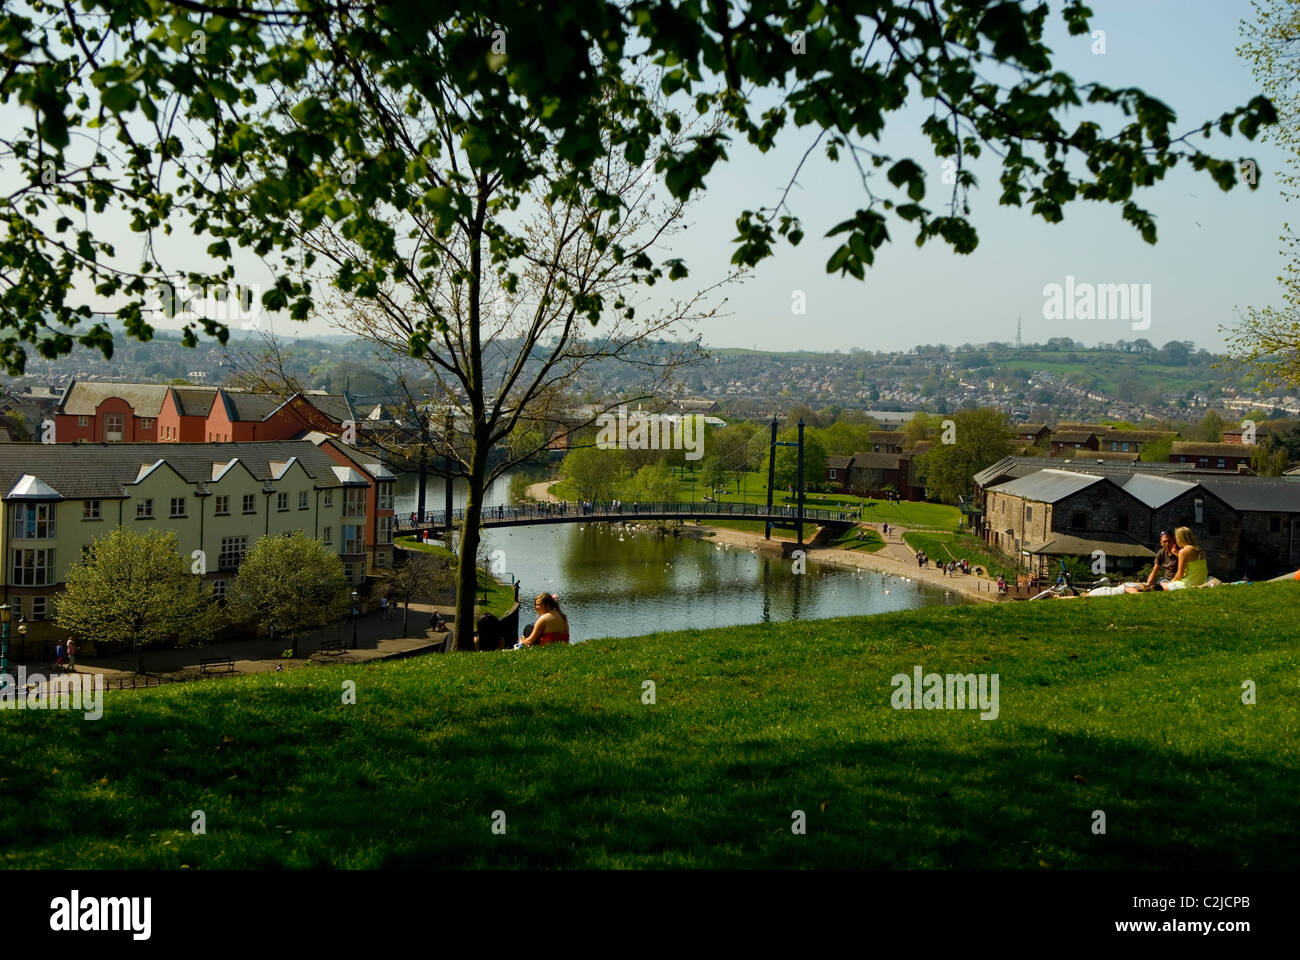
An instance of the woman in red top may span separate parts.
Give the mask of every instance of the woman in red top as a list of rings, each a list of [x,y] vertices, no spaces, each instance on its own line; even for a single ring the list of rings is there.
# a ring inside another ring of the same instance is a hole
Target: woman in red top
[[[551,593],[543,593],[538,595],[535,601],[535,609],[539,617],[527,636],[521,637],[521,643],[526,646],[536,645],[541,646],[557,643],[569,643],[569,623],[561,611],[556,598]]]

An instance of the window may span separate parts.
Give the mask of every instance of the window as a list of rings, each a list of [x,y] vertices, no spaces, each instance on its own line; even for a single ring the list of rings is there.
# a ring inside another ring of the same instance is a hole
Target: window
[[[836,468],[832,468],[828,470],[828,475],[830,479],[836,479]]]
[[[229,515],[229,495],[217,495],[215,499],[215,511],[216,515]]]
[[[89,425],[88,420],[88,416],[78,416],[78,427],[86,427]]]
[[[1025,519],[1026,523],[1032,522],[1033,514],[1032,507],[1027,505],[1025,508]]]
[[[105,432],[104,440],[111,442],[119,442],[123,439],[124,417],[122,414],[105,414],[104,422]]]
[[[145,499],[137,500],[137,519],[153,519],[153,502],[151,498]]]
[[[1127,442],[1122,442],[1122,452],[1129,452],[1130,448],[1130,444]]]
[[[324,508],[332,508],[333,504],[333,490],[324,490]]]
[[[300,491],[298,499],[298,510],[304,510],[308,509],[309,496],[307,491]]]
[[[1199,457],[1199,466],[1204,468],[1208,466],[1208,457]]]
[[[343,525],[343,554],[360,554],[365,550],[361,540],[361,527],[358,525]]]
[[[345,488],[344,495],[344,503],[343,516],[348,517],[363,517],[365,513],[365,501],[367,490],[359,487]]]
[[[323,529],[322,541],[324,545],[332,545],[332,526],[325,526]]]
[[[244,514],[249,514],[256,513],[255,494],[244,494],[242,502],[242,510]]]
[[[221,539],[219,559],[219,570],[236,570],[242,561],[247,547],[247,537],[226,537]]]
[[[173,497],[170,501],[170,518],[182,518],[186,516],[186,498]]]
[[[31,611],[29,619],[36,620],[45,620],[47,613],[47,598],[43,596],[31,597]]]
[[[354,569],[354,564],[350,563],[345,563],[343,564],[345,575],[345,582],[350,584],[355,582]]]
[[[1204,503],[1203,499],[1198,498],[1193,501],[1194,513],[1194,521],[1196,524],[1200,524],[1204,522]]]
[[[1186,463],[1186,457],[1180,455],[1179,458],[1179,463]]]
[[[289,510],[288,492],[281,492],[277,494],[277,512],[284,512]]]
[[[14,549],[12,553],[12,584],[22,586],[40,586],[52,584],[54,580],[54,549]]]
[[[1086,512],[1080,511],[1074,511],[1071,516],[1071,525],[1073,529],[1081,530],[1087,528],[1087,516]]]
[[[1281,518],[1277,516],[1270,517],[1270,532],[1279,532],[1281,528]]]
[[[1119,447],[1118,442],[1112,440],[1111,447],[1111,451],[1118,451]]]
[[[55,537],[55,503],[19,503],[14,508],[12,535],[15,539],[51,539]]]
[[[393,540],[392,529],[394,517],[384,516],[377,518],[377,534],[376,543],[380,545],[385,545],[392,544]]]
[[[83,502],[83,520],[97,520],[101,519],[101,501],[97,500],[88,500]]]
[[[142,431],[152,431],[154,427],[154,418],[141,418],[140,426]]]
[[[213,598],[219,605],[223,605],[226,601],[228,580],[223,579],[213,580],[212,586]]]
[[[378,510],[390,510],[394,509],[394,483],[389,482],[378,484]],[[833,470],[831,476],[835,475]]]
[[[1221,469],[1225,469],[1225,458],[1221,457],[1217,459],[1217,468]]]

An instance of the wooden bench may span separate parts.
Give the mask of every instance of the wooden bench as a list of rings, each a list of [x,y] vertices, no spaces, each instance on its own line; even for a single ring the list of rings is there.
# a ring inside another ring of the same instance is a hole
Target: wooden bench
[[[322,641],[319,648],[319,652],[330,652],[340,654],[345,650],[342,638],[334,637]]]
[[[234,672],[234,659],[231,657],[211,657],[200,659],[200,673],[215,672],[220,669],[224,672]]]

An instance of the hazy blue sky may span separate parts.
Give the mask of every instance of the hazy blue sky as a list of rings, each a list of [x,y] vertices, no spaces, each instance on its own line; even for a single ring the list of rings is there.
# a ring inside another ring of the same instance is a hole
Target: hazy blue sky
[[[1274,176],[1282,157],[1271,145],[1215,135],[1204,143],[1215,156],[1258,158],[1262,185],[1254,193],[1240,186],[1227,194],[1185,165],[1136,199],[1156,216],[1160,242],[1149,247],[1122,218],[1119,205],[1079,204],[1068,207],[1064,223],[1048,226],[1024,209],[999,207],[999,160],[988,152],[971,168],[986,186],[971,192],[972,215],[982,241],[974,255],[961,257],[939,241],[917,250],[908,224],[890,219],[891,236],[865,281],[825,273],[825,263],[837,243],[823,234],[866,201],[856,169],[850,162],[830,163],[819,150],[806,166],[789,200],[807,235],[797,250],[784,244],[742,284],[729,288],[724,313],[699,327],[706,345],[774,350],[901,349],[920,343],[1013,340],[1020,315],[1026,342],[1067,335],[1089,343],[1143,337],[1158,345],[1175,338],[1216,350],[1224,344],[1219,326],[1235,322],[1234,307],[1278,302],[1279,236],[1287,213]],[[1070,37],[1054,12],[1050,44],[1058,54],[1056,65],[1081,81],[1138,86],[1171,105],[1181,134],[1258,94],[1247,63],[1235,55],[1241,18],[1252,15],[1248,0],[1091,0],[1095,28],[1106,31],[1106,54],[1095,55],[1091,37]],[[807,128],[785,132],[777,149],[764,156],[741,141],[733,145],[731,162],[714,171],[704,197],[689,209],[689,227],[665,254],[683,256],[691,270],[690,286],[705,285],[726,274],[738,212],[774,202],[816,133]],[[1151,328],[1136,332],[1128,321],[1045,321],[1043,286],[1063,282],[1069,274],[1079,282],[1151,284]],[[928,107],[918,102],[893,116],[878,151],[920,162],[929,175],[926,203],[934,210],[951,189],[940,184],[941,166],[918,129]],[[337,332],[323,319],[296,325],[284,314],[271,319],[277,333]],[[270,274],[252,258],[238,261],[241,282],[265,284]],[[191,267],[200,268],[203,243],[176,238],[167,241],[172,254],[193,253]],[[138,249],[140,240],[123,227],[118,245],[123,254]],[[806,297],[806,315],[791,312],[795,290]],[[1114,133],[1123,117],[1103,114],[1105,133]],[[875,173],[882,196],[897,196],[884,180],[884,168]],[[12,119],[13,104],[0,111],[0,122]]]
[[[1218,327],[1235,321],[1234,307],[1278,301],[1279,241],[1285,209],[1274,177],[1281,151],[1237,136],[1228,141],[1215,134],[1213,155],[1257,157],[1264,175],[1259,190],[1220,191],[1207,176],[1183,166],[1135,198],[1155,216],[1160,238],[1155,246],[1146,245],[1114,205],[1080,203],[1067,208],[1064,222],[1049,226],[1023,208],[999,207],[998,161],[987,152],[973,169],[984,185],[970,196],[981,245],[972,256],[958,256],[940,242],[918,249],[900,222],[864,282],[826,274],[824,265],[836,242],[821,238],[828,228],[851,214],[863,194],[852,164],[821,161],[805,172],[791,202],[809,234],[797,249],[784,248],[729,297],[730,318],[711,321],[702,331],[708,344],[766,349],[904,349],[919,343],[1013,340],[1021,314],[1026,342],[1067,335],[1090,343],[1144,337],[1157,344],[1184,338],[1213,350],[1223,345]],[[1241,17],[1251,15],[1250,3],[1225,0],[1091,0],[1095,28],[1106,31],[1106,55],[1092,55],[1090,38],[1069,36],[1057,17],[1050,44],[1059,56],[1056,64],[1079,80],[1137,86],[1169,103],[1179,118],[1180,133],[1245,102],[1259,92],[1247,63],[1235,54]],[[701,278],[721,272],[731,251],[718,243],[735,236],[733,211],[772,201],[813,135],[803,130],[785,137],[781,150],[765,156],[747,150],[711,181],[708,198],[693,211],[693,227],[680,249]],[[1067,274],[1087,283],[1151,283],[1153,305],[1150,330],[1134,332],[1130,322],[1052,322],[1043,319],[1044,285],[1064,282]],[[920,111],[897,113],[880,149],[894,156],[912,156],[930,172],[926,204],[939,196],[939,165],[919,131]],[[807,294],[807,316],[791,315],[792,290]]]

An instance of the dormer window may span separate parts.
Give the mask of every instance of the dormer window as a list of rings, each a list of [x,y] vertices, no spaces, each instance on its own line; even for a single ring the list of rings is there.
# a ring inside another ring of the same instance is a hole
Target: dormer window
[[[17,503],[13,508],[12,535],[14,539],[55,539],[55,503]]]

